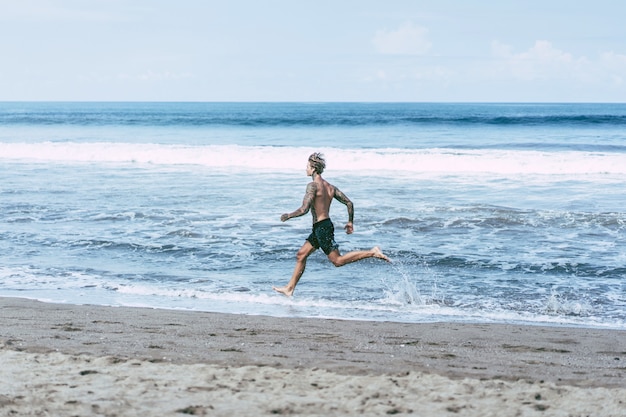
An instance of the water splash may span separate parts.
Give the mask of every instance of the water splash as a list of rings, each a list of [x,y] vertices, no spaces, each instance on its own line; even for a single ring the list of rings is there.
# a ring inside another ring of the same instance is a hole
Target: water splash
[[[570,300],[565,296],[556,292],[553,288],[544,308],[544,313],[551,315],[561,315],[586,316],[590,314],[593,309],[590,303],[584,300]]]
[[[422,261],[415,269],[415,264],[409,265],[402,261],[395,261],[392,265],[394,272],[396,273],[382,279],[384,299],[388,303],[401,306],[426,306],[444,304],[445,300],[445,296],[440,290],[438,286],[438,277],[430,268],[426,261]],[[423,282],[431,280],[431,295],[424,295],[416,283]],[[414,269],[409,269],[410,265]]]

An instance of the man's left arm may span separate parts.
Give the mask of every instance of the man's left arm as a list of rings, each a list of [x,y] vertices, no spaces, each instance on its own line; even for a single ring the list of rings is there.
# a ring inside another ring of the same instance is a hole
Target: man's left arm
[[[336,199],[346,206],[348,213],[348,223],[344,227],[347,234],[351,234],[353,231],[354,208],[353,204],[349,198],[345,194],[335,187],[334,198]]]

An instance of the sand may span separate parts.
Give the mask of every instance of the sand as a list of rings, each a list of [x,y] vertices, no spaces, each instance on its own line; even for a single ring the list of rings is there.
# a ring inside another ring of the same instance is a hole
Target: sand
[[[626,331],[577,328],[482,324],[437,323],[421,324],[285,318],[147,309],[50,304],[15,298],[0,298],[0,416],[128,416],[237,415],[361,415],[410,414],[422,416],[626,416]]]

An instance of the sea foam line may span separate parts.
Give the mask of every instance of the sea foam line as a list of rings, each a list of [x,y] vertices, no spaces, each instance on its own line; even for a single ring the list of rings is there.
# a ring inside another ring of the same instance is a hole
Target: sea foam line
[[[187,145],[115,143],[110,142],[42,142],[38,143],[0,143],[0,160],[61,163],[131,163],[157,165],[193,165],[217,168],[238,168],[270,170],[274,172],[304,170],[307,156],[314,151],[320,151],[326,154],[329,167],[336,171],[360,172],[385,171],[413,173],[455,174],[470,173],[490,173],[504,175],[527,174],[552,175],[585,175],[594,174],[621,175],[626,174],[626,154],[579,151],[553,152],[522,150],[461,150],[441,148],[419,149],[396,149],[392,148],[358,149],[224,145],[191,146]]]

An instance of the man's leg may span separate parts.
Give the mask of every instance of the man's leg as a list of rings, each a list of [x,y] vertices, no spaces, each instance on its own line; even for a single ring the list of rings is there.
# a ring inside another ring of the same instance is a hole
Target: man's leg
[[[317,249],[308,241],[306,241],[297,253],[296,258],[296,265],[293,273],[291,278],[289,282],[286,286],[282,287],[273,287],[274,290],[287,296],[292,296],[296,286],[298,282],[305,270],[306,266],[306,262],[309,255],[313,253]]]
[[[333,250],[329,255],[328,253],[328,258],[336,267],[340,267],[345,265],[351,263],[364,259],[373,257],[384,260],[390,263],[390,260],[387,256],[383,254],[379,247],[375,247],[370,250],[364,251],[352,251],[341,256],[338,249]]]

